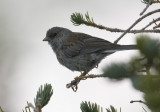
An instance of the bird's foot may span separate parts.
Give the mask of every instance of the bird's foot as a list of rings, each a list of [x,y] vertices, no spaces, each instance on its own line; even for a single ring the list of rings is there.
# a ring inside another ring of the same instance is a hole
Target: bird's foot
[[[68,88],[70,88],[70,86],[75,93],[78,89],[78,85],[80,81],[79,79],[74,79],[76,80],[71,81],[71,83],[69,83],[65,86]]]
[[[84,80],[88,78],[85,78],[85,75],[88,74],[88,71],[85,71],[80,73],[82,74],[78,77],[75,77],[74,80],[71,81],[71,83],[66,84],[66,88],[72,88],[72,89],[75,93],[78,89],[78,85],[81,80]]]

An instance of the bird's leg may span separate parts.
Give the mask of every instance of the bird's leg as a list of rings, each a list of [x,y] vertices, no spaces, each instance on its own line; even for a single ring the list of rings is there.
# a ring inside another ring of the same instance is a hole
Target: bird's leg
[[[80,76],[86,76],[84,75],[88,74],[88,70],[87,69],[83,72],[82,72]]]
[[[80,81],[80,79],[73,79],[75,80],[71,81],[71,84],[70,82],[72,90],[75,92],[78,90],[78,85]],[[84,72],[80,71],[81,73],[82,74],[78,77],[84,76],[88,73],[85,71]]]
[[[79,63],[78,67],[81,74],[82,74],[82,71]]]
[[[82,77],[85,76],[87,73],[88,75],[88,70],[86,70],[82,73],[81,74],[79,77],[81,80],[84,80],[87,79]]]

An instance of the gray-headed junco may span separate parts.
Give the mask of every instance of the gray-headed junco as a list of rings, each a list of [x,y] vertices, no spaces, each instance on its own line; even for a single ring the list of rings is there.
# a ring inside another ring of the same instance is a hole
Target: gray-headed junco
[[[117,51],[126,50],[136,49],[136,46],[134,45],[120,45],[112,43],[106,40],[88,35],[83,33],[73,32],[68,29],[60,27],[53,27],[47,31],[46,36],[43,40],[44,41],[48,41],[49,44],[52,48],[55,53],[60,64],[61,64],[69,69],[73,71],[80,71],[84,72],[80,75],[85,75],[92,69],[98,65],[102,59],[103,59],[107,56]]]

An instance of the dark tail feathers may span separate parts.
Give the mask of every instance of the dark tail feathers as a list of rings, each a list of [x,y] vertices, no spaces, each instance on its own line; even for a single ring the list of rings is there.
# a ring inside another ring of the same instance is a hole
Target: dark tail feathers
[[[136,45],[119,45],[115,47],[114,48],[105,50],[103,53],[113,53],[118,51],[127,50],[132,50],[137,49]]]
[[[123,50],[130,50],[137,49],[136,45],[121,45],[116,49]]]

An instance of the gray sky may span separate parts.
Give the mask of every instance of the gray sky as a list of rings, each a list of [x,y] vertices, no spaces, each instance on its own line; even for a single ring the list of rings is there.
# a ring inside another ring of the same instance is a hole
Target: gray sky
[[[141,112],[144,105],[138,103],[132,104],[128,103],[132,100],[143,100],[142,93],[133,89],[130,80],[125,80],[118,82],[113,82],[107,79],[100,78],[94,79],[89,79],[80,83],[78,91],[76,93],[65,87],[74,77],[80,75],[80,73],[71,71],[59,64],[51,48],[47,43],[42,41],[48,29],[55,26],[59,26],[68,28],[73,31],[77,32],[81,32],[106,39],[113,42],[121,33],[112,33],[90,27],[83,26],[74,26],[70,21],[70,15],[74,12],[80,12],[84,14],[88,11],[91,17],[93,17],[95,22],[109,27],[113,27],[125,29],[129,27],[139,16],[139,14],[145,6],[140,0],[93,0],[95,1],[87,0],[17,0],[0,0],[1,13],[0,20],[1,18],[0,24],[1,28],[0,35],[0,45],[1,43],[0,56],[0,104],[6,112],[20,112],[26,105],[26,101],[32,102],[40,85],[46,83],[51,83],[54,89],[53,95],[48,105],[42,111],[67,112],[81,112],[80,107],[80,103],[83,101],[88,101],[95,102],[105,108],[106,108],[112,105],[118,108],[122,107],[122,112]],[[102,73],[101,71],[104,65],[109,65],[114,62],[127,62],[131,57],[137,53],[137,51],[125,51],[116,53],[103,60],[97,69],[92,70],[90,73],[96,73],[94,74]],[[135,35],[128,34],[120,42],[120,44],[135,44]],[[145,20],[135,28],[139,28],[149,21]],[[151,21],[155,17],[153,16],[147,20]],[[153,6],[148,10],[153,10]]]

